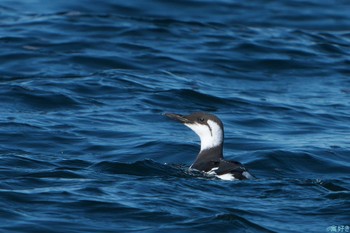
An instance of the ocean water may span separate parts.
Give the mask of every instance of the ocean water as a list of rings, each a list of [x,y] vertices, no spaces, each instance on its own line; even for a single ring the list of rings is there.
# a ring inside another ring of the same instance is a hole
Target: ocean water
[[[267,1],[202,0],[92,1],[1,0],[0,8],[0,232],[66,233],[97,232],[303,232],[350,232],[350,3],[344,0]],[[247,181],[223,181],[209,178],[187,170],[199,151],[199,139],[191,130],[161,115],[166,112],[185,114],[196,111],[212,112],[221,118],[225,126],[225,159],[241,161],[258,179]]]

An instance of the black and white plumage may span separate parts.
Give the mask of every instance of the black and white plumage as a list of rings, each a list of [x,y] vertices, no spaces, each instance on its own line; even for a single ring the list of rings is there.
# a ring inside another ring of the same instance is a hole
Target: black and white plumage
[[[228,161],[224,160],[223,155],[224,129],[223,124],[219,118],[214,115],[200,112],[197,112],[186,116],[178,114],[168,113],[164,115],[183,124],[191,129],[200,137],[201,145],[200,151],[190,168],[198,170],[217,177],[224,180],[242,180],[254,178],[241,163],[234,161]]]

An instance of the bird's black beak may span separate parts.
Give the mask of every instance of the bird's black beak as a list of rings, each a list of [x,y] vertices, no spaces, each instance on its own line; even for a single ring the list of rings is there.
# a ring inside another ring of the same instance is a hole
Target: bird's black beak
[[[184,124],[186,123],[190,123],[192,122],[185,117],[185,116],[178,114],[168,113],[163,114],[168,117],[169,117],[169,118]]]

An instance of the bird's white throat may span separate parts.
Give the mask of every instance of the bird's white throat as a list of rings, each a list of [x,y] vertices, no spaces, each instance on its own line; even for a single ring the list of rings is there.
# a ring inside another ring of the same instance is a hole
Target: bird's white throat
[[[196,123],[191,124],[187,123],[185,125],[191,129],[200,137],[201,145],[201,151],[216,147],[223,143],[223,131],[221,127],[215,122],[211,120],[208,120],[207,123],[209,125]]]

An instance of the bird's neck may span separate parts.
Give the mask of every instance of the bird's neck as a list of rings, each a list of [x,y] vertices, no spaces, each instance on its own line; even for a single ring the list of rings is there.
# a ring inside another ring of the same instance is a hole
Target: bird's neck
[[[207,133],[203,135],[199,135],[201,143],[201,149],[200,147],[201,152],[206,150],[210,150],[218,147],[221,148],[222,148],[223,140],[223,131],[221,130],[219,131]]]
[[[204,164],[219,161],[222,159],[223,159],[223,145],[221,144],[218,146],[203,150],[200,151],[191,167],[196,169],[200,166]],[[199,170],[201,170],[200,168]]]

